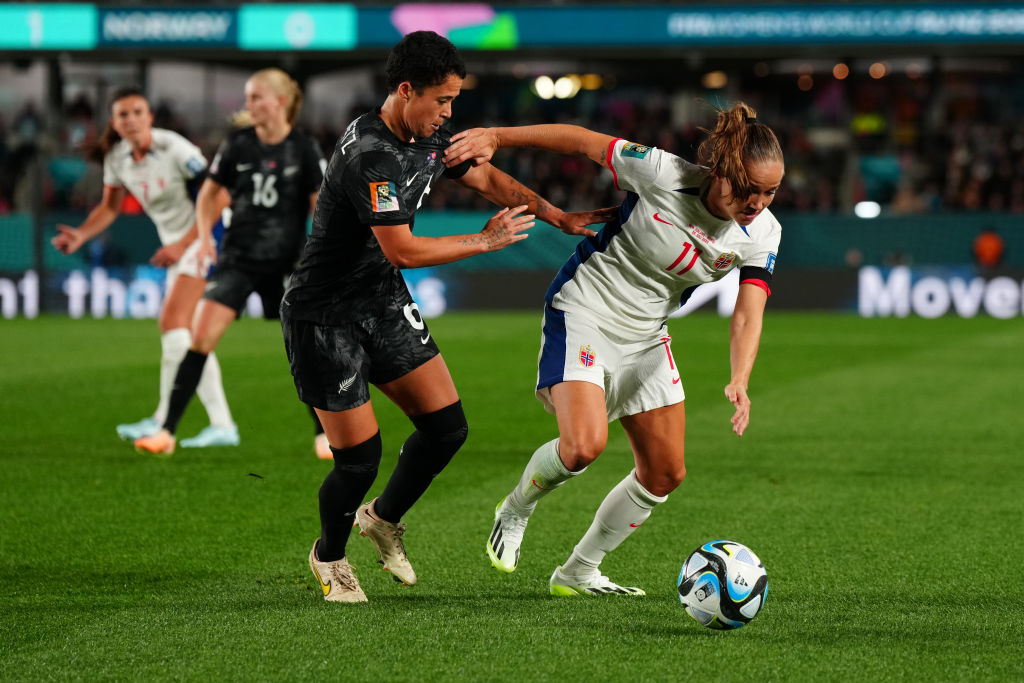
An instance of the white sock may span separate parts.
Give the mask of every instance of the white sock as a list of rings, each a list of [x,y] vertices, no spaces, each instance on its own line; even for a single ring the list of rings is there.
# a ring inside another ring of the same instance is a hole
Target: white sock
[[[155,420],[162,425],[166,419],[169,399],[178,368],[191,344],[191,336],[189,328],[175,328],[162,334],[161,339],[162,352],[160,366],[159,403],[154,415]]]
[[[595,571],[605,556],[619,545],[649,517],[654,506],[667,500],[667,496],[655,496],[644,488],[636,478],[636,470],[634,469],[611,490],[599,507],[592,524],[562,568],[562,574],[574,576],[588,576]]]
[[[230,428],[234,425],[223,387],[221,370],[214,352],[210,352],[204,366],[196,392],[208,415],[211,426],[222,428]]]
[[[563,464],[558,453],[558,438],[544,444],[537,449],[528,463],[518,484],[509,497],[508,502],[519,511],[528,515],[532,513],[540,499],[563,484],[569,479],[585,471],[571,472]]]

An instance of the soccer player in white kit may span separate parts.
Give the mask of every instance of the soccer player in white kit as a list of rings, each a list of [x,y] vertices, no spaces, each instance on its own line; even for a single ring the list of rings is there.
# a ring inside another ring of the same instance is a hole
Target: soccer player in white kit
[[[470,158],[482,163],[499,147],[531,146],[565,154],[583,154],[612,171],[617,187],[628,192],[617,220],[609,222],[597,236],[583,240],[547,290],[536,395],[556,417],[560,436],[536,449],[515,488],[499,503],[485,549],[495,568],[507,572],[516,570],[525,527],[539,500],[585,469],[606,448],[608,422],[619,418],[632,446],[636,467],[603,499],[592,524],[566,561],[553,571],[548,588],[553,595],[644,595],[643,589],[618,585],[599,572],[600,561],[648,518],[654,506],[665,501],[685,476],[684,453],[685,419],[684,392],[664,322],[700,284],[718,281],[734,268],[740,268],[741,283],[730,328],[731,377],[723,393],[736,408],[730,423],[739,437],[749,424],[750,406],[747,388],[760,340],[763,315],[781,235],[780,225],[768,210],[784,174],[783,154],[774,134],[747,104],[740,103],[718,114],[716,126],[698,148],[698,166],[662,150],[563,124],[471,130],[455,135],[444,160],[449,166]]]
[[[138,422],[118,425],[117,432],[121,438],[131,440],[157,432],[166,416],[175,373],[191,342],[190,324],[196,305],[203,292],[208,264],[199,263],[195,207],[189,186],[202,181],[207,167],[206,159],[196,146],[175,132],[152,127],[153,115],[142,92],[133,88],[117,90],[112,98],[111,117],[99,146],[104,168],[104,189],[101,201],[77,228],[59,224],[52,244],[64,254],[74,253],[86,242],[108,228],[118,216],[126,191],[132,194],[155,224],[162,246],[152,255],[151,264],[167,268],[166,295],[159,319],[162,349],[160,367],[159,403],[153,415]],[[181,441],[184,447],[238,445],[239,439],[222,386],[220,368],[215,358],[204,369],[198,392],[210,419],[210,425],[193,438]]]

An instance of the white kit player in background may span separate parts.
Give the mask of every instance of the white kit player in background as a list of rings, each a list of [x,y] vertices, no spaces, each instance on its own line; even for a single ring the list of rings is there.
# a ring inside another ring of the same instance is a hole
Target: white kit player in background
[[[685,407],[680,373],[673,357],[665,321],[700,284],[714,282],[740,267],[740,286],[730,328],[731,375],[724,394],[735,407],[731,428],[740,437],[749,423],[750,402],[746,391],[759,344],[763,316],[781,235],[781,226],[768,210],[784,174],[783,153],[771,128],[757,121],[753,108],[741,103],[718,113],[716,125],[698,149],[698,166],[664,151],[565,124],[470,130],[455,135],[444,159],[450,165],[469,159],[487,161],[498,147],[530,146],[565,154],[583,154],[611,171],[617,188],[628,191],[617,220],[609,222],[597,236],[583,240],[547,292],[536,394],[557,420],[559,437],[537,448],[515,488],[498,505],[485,549],[494,567],[507,573],[516,570],[527,521],[541,498],[580,473],[605,449],[610,421],[619,419],[632,445],[635,467],[603,500],[590,527],[567,560],[550,576],[549,589],[553,595],[644,595],[643,589],[615,584],[599,572],[600,561],[648,518],[654,506],[665,501],[684,478]]]
[[[153,117],[148,102],[139,90],[126,87],[112,96],[111,119],[93,155],[103,163],[104,189],[101,201],[78,228],[60,225],[52,243],[61,253],[72,254],[86,242],[108,228],[119,214],[126,192],[131,193],[154,223],[162,246],[154,253],[150,263],[167,269],[166,294],[160,316],[161,346],[159,401],[154,414],[138,422],[117,425],[120,438],[132,440],[158,431],[165,418],[176,369],[191,344],[190,326],[193,314],[204,287],[209,263],[199,263],[195,207],[191,186],[201,182],[206,170],[206,160],[198,148],[177,133],[152,127]],[[238,430],[232,419],[222,385],[219,364],[212,358],[205,370],[198,392],[209,416],[210,425],[195,437],[181,441],[183,447],[232,446],[239,443]]]

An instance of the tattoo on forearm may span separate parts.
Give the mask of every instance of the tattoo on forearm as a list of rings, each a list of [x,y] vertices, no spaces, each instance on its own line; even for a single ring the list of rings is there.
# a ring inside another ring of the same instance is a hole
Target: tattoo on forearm
[[[486,251],[490,251],[501,245],[502,240],[499,235],[484,233],[480,233],[475,235],[468,235],[461,238],[458,243],[463,246],[470,247],[475,247],[483,245]]]

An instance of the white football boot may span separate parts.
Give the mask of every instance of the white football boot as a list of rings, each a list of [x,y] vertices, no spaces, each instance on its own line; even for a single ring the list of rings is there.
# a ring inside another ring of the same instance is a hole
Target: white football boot
[[[614,583],[596,569],[592,574],[586,577],[567,576],[562,573],[560,565],[555,570],[549,581],[549,590],[552,595],[561,596],[575,596],[584,595],[588,596],[615,595],[644,596],[646,591],[636,587],[625,587]]]

